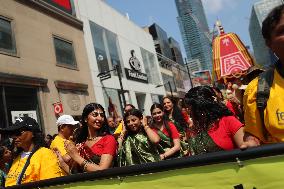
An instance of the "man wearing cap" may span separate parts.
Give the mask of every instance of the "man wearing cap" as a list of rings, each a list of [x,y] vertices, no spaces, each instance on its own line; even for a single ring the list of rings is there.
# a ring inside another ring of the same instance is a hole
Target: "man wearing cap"
[[[31,182],[63,176],[62,171],[59,166],[56,155],[49,149],[44,147],[44,139],[39,127],[38,123],[33,118],[27,117],[19,117],[13,125],[6,128],[0,130],[1,133],[4,133],[9,135],[13,138],[14,144],[17,149],[15,156],[16,158],[14,159],[6,178],[5,186],[19,185],[19,184]]]
[[[71,135],[72,137],[74,130],[75,126],[79,123],[79,121],[75,121],[71,115],[63,115],[59,117],[56,123],[56,124],[58,128],[58,135],[55,137],[50,146],[50,149],[58,150],[63,159],[65,163],[67,163],[69,162],[71,158],[67,153],[64,146],[64,143],[67,139],[68,141]]]

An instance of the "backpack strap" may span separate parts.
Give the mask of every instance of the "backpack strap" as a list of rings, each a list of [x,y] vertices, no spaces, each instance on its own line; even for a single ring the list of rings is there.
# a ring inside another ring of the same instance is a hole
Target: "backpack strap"
[[[264,117],[264,111],[267,105],[267,102],[269,98],[270,94],[270,89],[272,85],[274,77],[274,69],[270,69],[260,74],[258,81],[257,91],[256,98],[257,107],[259,111],[263,131],[263,135],[266,140],[268,139],[268,136],[269,134],[265,126]]]

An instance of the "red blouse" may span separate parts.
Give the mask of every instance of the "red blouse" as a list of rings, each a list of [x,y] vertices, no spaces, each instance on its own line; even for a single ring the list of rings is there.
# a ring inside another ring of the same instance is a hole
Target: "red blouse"
[[[218,122],[214,123],[213,127],[209,129],[208,133],[215,143],[220,147],[225,150],[230,150],[235,148],[237,146],[234,144],[234,140],[233,138],[236,133],[243,125],[235,116],[224,116],[226,117],[222,117]]]
[[[168,125],[171,132],[172,138],[172,139],[176,139],[180,138],[180,135],[177,129],[176,130],[176,126],[171,122],[168,122]],[[170,137],[170,136],[166,128],[164,126],[162,131],[166,136]],[[153,128],[153,130],[157,133],[158,133],[158,129],[157,128]]]
[[[95,154],[100,156],[104,154],[109,154],[113,156],[114,157],[116,155],[117,143],[115,139],[112,135],[107,135],[105,136],[104,136],[97,142],[91,147],[92,152]]]

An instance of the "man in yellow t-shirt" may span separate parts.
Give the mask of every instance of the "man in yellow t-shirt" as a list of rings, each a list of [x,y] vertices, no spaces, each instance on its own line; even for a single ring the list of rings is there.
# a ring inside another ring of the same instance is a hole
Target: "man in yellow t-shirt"
[[[58,128],[58,135],[55,137],[50,146],[50,149],[57,150],[58,150],[64,161],[67,165],[71,158],[67,153],[64,146],[64,142],[67,140],[69,140],[70,136],[73,135],[74,130],[75,126],[80,122],[74,120],[72,116],[70,115],[63,115],[59,117],[56,123]]]
[[[0,132],[9,135],[13,140],[14,145],[17,149],[17,153],[16,157],[13,161],[10,169],[6,177],[5,186],[10,186],[25,183],[37,181],[63,176],[62,172],[59,166],[58,161],[55,155],[52,150],[42,147],[44,144],[44,140],[38,124],[35,119],[26,116],[17,118],[13,125],[5,128],[1,128]]]
[[[33,155],[30,160],[30,163],[26,170],[21,183],[27,183],[46,179],[53,178],[61,176],[65,176],[64,175],[59,166],[56,155],[49,149],[45,148],[39,148]],[[23,153],[20,155],[14,160],[12,165],[6,178],[5,186],[11,186],[16,185],[17,180],[27,160],[29,153]]]
[[[282,30],[284,23],[284,5],[282,5],[277,7],[270,12],[267,17],[263,22],[262,27],[262,33],[267,45],[279,58],[279,59],[275,66],[273,74],[271,74],[273,77],[273,81],[270,90],[269,96],[265,110],[263,111],[264,119],[263,124],[261,119],[259,110],[257,108],[257,98],[258,78],[257,78],[250,82],[245,92],[244,97],[245,126],[244,128],[246,133],[245,140],[243,147],[249,147],[256,146],[262,143],[267,143],[284,142],[284,34]]]

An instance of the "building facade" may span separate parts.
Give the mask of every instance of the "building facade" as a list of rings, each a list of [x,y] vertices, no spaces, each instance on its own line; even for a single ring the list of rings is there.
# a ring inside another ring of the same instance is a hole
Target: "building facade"
[[[182,56],[181,49],[179,44],[173,37],[169,37],[169,45],[171,50],[172,56],[172,60],[176,62],[181,65],[184,65],[183,57]]]
[[[155,47],[151,36],[141,28],[104,2],[100,0],[75,0],[74,4],[76,8],[76,14],[79,19],[83,21],[84,27],[85,38],[92,77],[97,102],[101,104],[108,110],[112,103],[116,108],[119,114],[122,115],[122,110],[124,105],[123,95],[127,103],[132,104],[149,115],[150,113],[149,107],[155,102],[159,102],[159,96],[165,95],[165,90],[156,86],[161,84],[161,75],[155,51]],[[97,76],[107,72],[110,74],[110,78],[102,80]],[[124,91],[121,90],[118,72],[114,71],[118,64],[119,70],[122,77],[121,83]]]
[[[178,98],[182,98],[185,94],[185,90],[184,83],[188,74],[183,74],[183,72],[187,73],[185,67],[182,56],[179,44],[174,38],[170,37],[168,38],[167,34],[158,24],[154,23],[148,27],[144,27],[144,30],[151,34],[155,44],[155,48],[160,68],[162,74],[163,84],[168,96],[171,95]]]
[[[199,60],[200,59],[191,59],[193,60],[188,60],[186,64],[186,65],[188,68],[190,72],[190,73],[198,71],[201,71],[202,69],[201,64]]]
[[[170,45],[166,31],[165,31],[157,24],[155,23],[148,27],[148,31],[151,35],[153,38],[155,44],[155,48],[156,52],[161,54],[170,59],[173,59],[171,50]],[[161,60],[159,59],[158,59],[159,61]]]
[[[257,64],[258,64],[264,67],[268,67],[274,63],[276,58],[269,48],[266,46],[264,38],[263,38],[261,30],[263,21],[270,11],[277,6],[283,4],[283,0],[262,0],[257,2],[253,5],[250,18],[249,29],[250,36],[254,52],[254,54]]]
[[[200,62],[203,70],[208,70],[206,69],[212,70],[212,51],[211,40],[208,26],[203,6],[201,0],[175,0],[176,5],[178,13],[178,21],[187,57],[188,60],[194,59],[198,59]]]
[[[0,111],[0,127],[7,127],[13,123],[17,117],[28,115],[36,119],[40,124],[44,132],[53,134],[58,132],[55,122],[60,113],[70,114],[79,119],[85,104],[89,102],[95,102],[94,91],[87,57],[83,33],[83,23],[72,16],[72,9],[70,1],[65,0],[63,6],[51,0],[47,1],[40,0],[36,1],[29,0],[21,1],[14,1],[0,0],[0,71],[0,86],[1,90]]]

